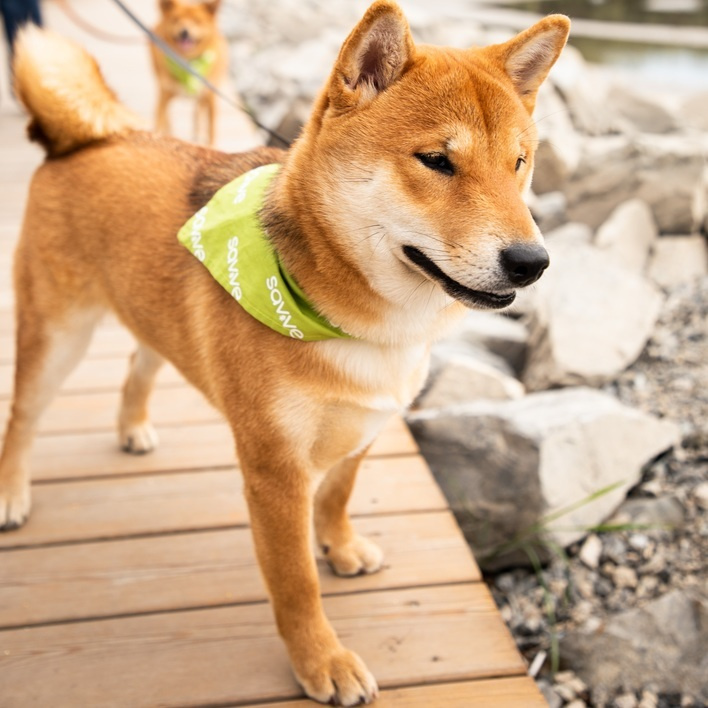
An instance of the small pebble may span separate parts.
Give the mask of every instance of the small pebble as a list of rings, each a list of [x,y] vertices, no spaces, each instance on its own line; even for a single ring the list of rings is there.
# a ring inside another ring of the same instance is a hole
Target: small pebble
[[[705,510],[708,510],[708,482],[701,482],[693,491],[693,495],[699,507]]]
[[[602,542],[598,536],[594,534],[592,534],[587,537],[582,546],[579,553],[580,560],[590,569],[595,569],[598,567],[603,548]]]
[[[637,708],[638,704],[635,695],[631,693],[627,693],[616,697],[614,700],[614,704],[615,708]]]
[[[636,588],[638,580],[636,572],[631,568],[624,566],[619,566],[615,568],[612,578],[617,588]]]

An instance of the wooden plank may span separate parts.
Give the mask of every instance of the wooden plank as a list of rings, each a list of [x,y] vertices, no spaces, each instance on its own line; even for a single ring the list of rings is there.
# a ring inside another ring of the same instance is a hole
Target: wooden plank
[[[121,388],[128,372],[129,359],[125,356],[111,358],[99,359],[84,359],[70,375],[62,386],[61,393],[78,393],[115,391]],[[14,363],[0,364],[0,400],[9,398],[12,392],[14,377]],[[180,383],[184,384],[184,379],[172,365],[164,365],[158,373],[156,384],[159,387],[173,386]]]
[[[231,529],[206,532],[3,552],[0,561],[3,571],[0,580],[0,627],[18,626],[55,621],[259,601],[267,599],[253,551],[250,529]],[[385,552],[386,566],[379,573],[344,579],[334,576],[324,562],[320,561],[323,594],[334,594],[405,587],[475,581],[480,577],[467,546],[450,512],[433,512],[411,515],[366,517],[356,520],[357,531],[377,542]]]
[[[90,392],[81,394],[61,395],[52,403],[40,420],[38,435],[59,435],[78,432],[87,433],[115,430],[121,395],[119,392]],[[174,385],[156,390],[150,402],[151,416],[160,436],[168,436],[167,427],[190,425],[194,427],[222,421],[221,414],[209,404],[197,390],[186,384],[182,386]],[[415,445],[409,432],[400,422],[389,424],[387,436],[378,446],[379,454],[416,450]],[[10,400],[0,400],[0,430],[4,431],[10,407]],[[115,441],[105,452],[115,451]],[[74,444],[80,446],[80,438],[75,435]],[[182,435],[192,435],[183,430]],[[174,440],[174,434],[168,437]],[[73,448],[74,454],[78,448]]]
[[[33,487],[33,512],[27,524],[20,529],[0,534],[0,548],[25,547],[34,545],[225,527],[247,524],[247,514],[242,492],[242,478],[236,470],[205,470],[196,472],[40,484]],[[402,513],[412,511],[446,510],[446,502],[422,458],[416,455],[370,459],[364,461],[350,506],[353,515]]]
[[[39,434],[110,430],[115,430],[121,397],[120,391],[80,394],[58,396],[44,413],[40,421],[38,430]],[[155,390],[149,406],[153,422],[157,426],[197,424],[222,420],[221,416],[194,387],[186,385]],[[10,400],[0,400],[0,428],[4,429],[9,414]]]
[[[266,603],[12,630],[0,632],[0,679],[5,703],[16,708],[40,706],[144,706],[210,705],[284,699],[301,695],[290,672],[283,644],[276,635],[270,608]],[[363,657],[383,688],[425,681],[429,683],[524,674],[526,669],[485,585],[479,583],[325,597],[326,611],[344,643]]]
[[[547,708],[548,704],[531,678],[527,676],[516,676],[506,678],[479,680],[385,690],[381,692],[375,704],[376,708],[436,708],[442,706],[449,708]],[[260,704],[260,708],[314,708],[312,701],[304,699],[294,701]],[[236,708],[237,704],[232,704],[231,708]]]
[[[112,327],[108,328],[100,328],[92,340],[86,355],[87,358],[102,358],[122,356],[128,357],[135,349],[135,340],[126,329],[119,327]],[[0,364],[7,364],[15,361],[15,340],[13,332],[0,332]]]
[[[43,481],[115,475],[128,475],[234,466],[235,456],[233,439],[228,424],[219,422],[187,427],[180,426],[159,428],[160,444],[151,454],[137,456],[124,453],[119,449],[116,431],[39,436],[35,442],[32,459],[32,476],[34,481]],[[415,453],[418,449],[407,426],[400,417],[394,416],[371,447],[369,456],[397,455]]]

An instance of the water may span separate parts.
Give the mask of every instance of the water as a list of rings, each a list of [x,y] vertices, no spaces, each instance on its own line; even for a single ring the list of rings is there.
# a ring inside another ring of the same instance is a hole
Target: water
[[[708,91],[708,48],[701,49],[626,41],[602,40],[579,37],[571,37],[571,43],[581,51],[587,60],[610,67],[634,80],[645,80],[653,86],[664,86],[683,91]],[[518,2],[504,2],[505,6],[541,13],[563,12],[571,17],[616,22],[647,23],[680,26],[708,27],[708,0],[543,0],[533,1],[523,0]]]

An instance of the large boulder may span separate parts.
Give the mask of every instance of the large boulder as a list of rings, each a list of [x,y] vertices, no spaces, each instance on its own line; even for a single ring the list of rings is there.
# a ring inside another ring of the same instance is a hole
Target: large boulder
[[[676,693],[692,696],[697,702],[690,705],[703,705],[708,699],[708,651],[708,600],[700,595],[682,590],[675,590],[638,608],[631,609],[610,617],[602,624],[591,622],[587,628],[566,633],[560,642],[561,660],[568,665],[589,685],[593,686],[593,698],[603,702],[619,690],[630,691],[646,686],[649,677],[654,690],[661,693]]]
[[[547,243],[552,265],[538,284],[536,306],[529,320],[529,349],[522,379],[528,390],[543,390],[551,387],[588,384],[597,385],[610,380],[634,361],[642,350],[651,333],[663,300],[660,290],[648,279],[616,263],[612,257],[593,246],[578,242],[549,238]]]
[[[645,133],[666,133],[677,129],[678,121],[672,112],[657,98],[649,94],[641,94],[626,85],[616,85],[611,88],[608,97],[609,102],[620,117],[629,123],[630,129],[635,129]]]
[[[538,133],[538,146],[534,162],[533,188],[536,194],[544,194],[562,189],[565,183],[578,167],[581,155],[581,139],[574,127],[566,106],[562,98],[549,81],[541,86],[533,117]]]
[[[514,372],[518,373],[522,370],[526,355],[528,336],[528,330],[524,324],[505,315],[491,312],[470,310],[462,322],[457,326],[453,335],[434,347],[434,352],[443,351],[446,347],[457,346],[463,349],[470,345],[480,347],[504,359]]]
[[[523,397],[525,391],[523,386],[505,366],[496,366],[489,361],[490,357],[478,358],[458,353],[448,357],[431,377],[432,380],[415,403],[415,408],[436,408],[448,405],[485,399],[504,400]]]
[[[643,199],[651,208],[660,233],[690,233],[701,225],[706,216],[708,174],[702,154],[708,149],[708,134],[691,136],[681,134],[655,135],[640,134],[635,136],[622,135],[597,137],[585,140],[580,163],[573,177],[564,190],[568,200],[567,212],[570,219],[585,223],[597,229],[620,203],[636,197]]]
[[[668,290],[679,285],[704,276],[708,274],[708,245],[705,238],[699,234],[692,236],[667,236],[659,239],[655,245],[648,272],[650,277],[660,286]]]
[[[598,230],[595,236],[595,245],[612,256],[617,263],[636,273],[640,274],[644,272],[651,252],[658,238],[658,231],[651,210],[645,202],[639,199],[632,199],[618,206]]]
[[[409,422],[417,441],[456,514],[482,566],[492,568],[526,559],[519,546],[534,541],[534,530],[540,530],[545,539],[565,546],[584,536],[586,529],[609,516],[640,477],[641,466],[678,441],[678,427],[625,406],[612,396],[590,389],[577,388],[528,395],[518,400],[466,404],[410,413]],[[618,486],[591,499],[592,494],[613,484]],[[544,522],[558,513],[559,517],[552,523]]]
[[[589,135],[599,135],[612,132],[618,127],[618,117],[608,100],[611,84],[606,72],[587,64],[579,50],[568,44],[552,69],[550,76],[552,82],[562,95],[567,105],[574,124],[578,130]]]

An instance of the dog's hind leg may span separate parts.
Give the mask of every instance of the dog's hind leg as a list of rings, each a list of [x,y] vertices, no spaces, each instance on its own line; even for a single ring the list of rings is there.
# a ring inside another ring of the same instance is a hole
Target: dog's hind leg
[[[119,415],[119,437],[121,446],[124,451],[136,454],[146,453],[154,449],[158,443],[157,435],[149,419],[147,408],[150,395],[153,389],[156,376],[165,359],[145,344],[140,343],[136,352],[132,355],[129,373],[123,388],[123,394],[121,408]]]
[[[317,541],[330,565],[336,574],[342,576],[352,576],[364,573],[373,573],[381,568],[383,557],[381,549],[371,541],[355,533],[353,529],[346,509],[354,484],[358,468],[366,451],[353,458],[347,458],[330,470],[321,483],[315,496],[314,507],[314,521]]]
[[[57,307],[50,316],[42,312],[31,292],[26,303],[22,301],[22,289],[18,288],[17,355],[14,394],[2,452],[0,456],[0,529],[6,530],[20,526],[27,518],[30,508],[30,480],[29,459],[31,447],[39,417],[54,397],[64,380],[85,353],[95,325],[103,312],[98,308],[68,310],[59,315]]]

